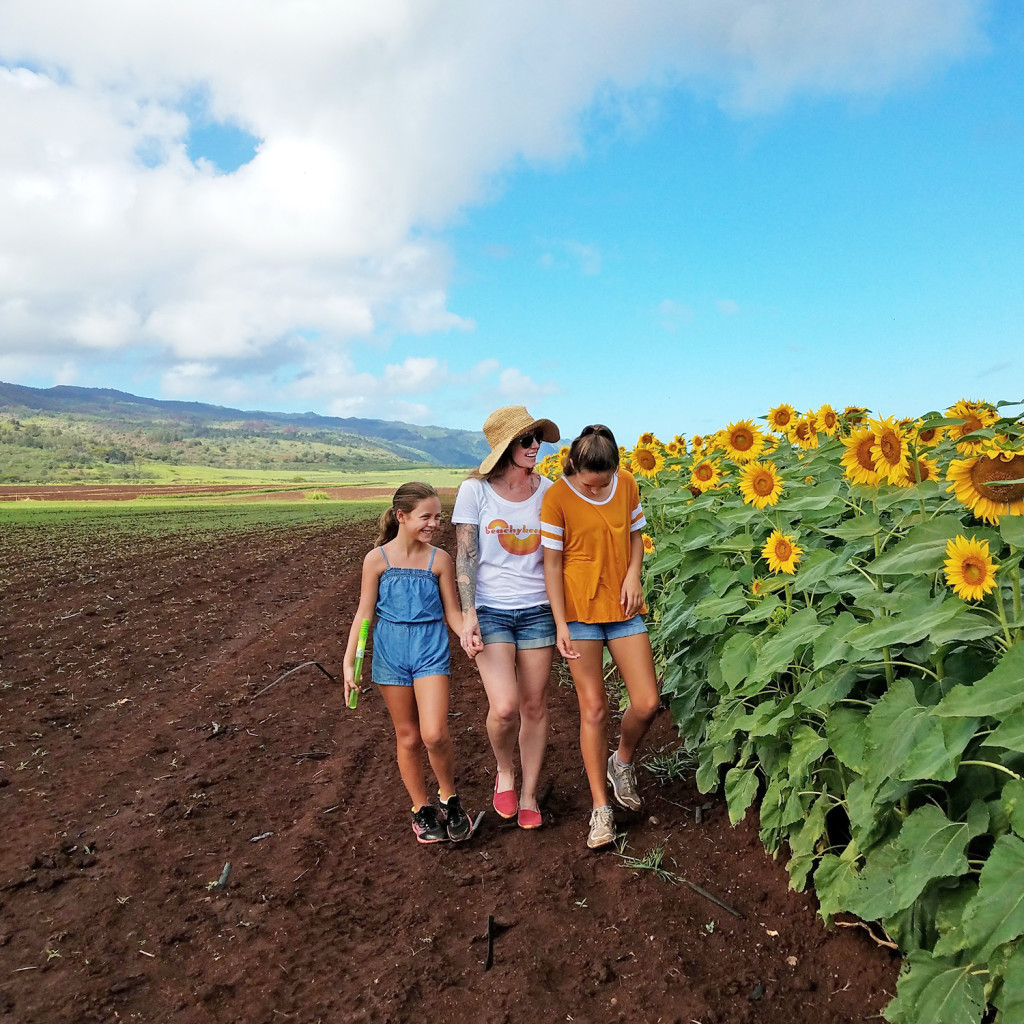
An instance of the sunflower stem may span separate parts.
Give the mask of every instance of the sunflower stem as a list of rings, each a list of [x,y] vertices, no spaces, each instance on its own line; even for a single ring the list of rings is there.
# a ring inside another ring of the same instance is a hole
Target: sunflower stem
[[[1024,781],[1024,778],[1005,766],[998,763],[982,760],[961,760],[960,765],[972,765],[989,767],[996,770],[1001,771],[1020,781]]]
[[[1011,577],[1011,583],[1013,599],[1014,617],[1015,622],[1019,622],[1021,618],[1022,608],[1021,588],[1020,579],[1020,567],[1015,565]],[[1014,560],[1019,551],[1015,546],[1010,544],[1011,560]]]
[[[1002,625],[1007,648],[1011,647],[1014,642],[1009,626],[1006,614],[1004,602],[999,588],[997,587],[994,594],[994,599],[999,619]]]

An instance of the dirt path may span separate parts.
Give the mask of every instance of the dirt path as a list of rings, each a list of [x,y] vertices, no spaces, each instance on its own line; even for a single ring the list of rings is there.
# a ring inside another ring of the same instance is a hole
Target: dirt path
[[[737,919],[689,889],[631,872],[613,852],[592,853],[583,845],[589,798],[576,745],[577,717],[571,689],[554,687],[545,827],[533,833],[500,827],[492,810],[476,839],[459,847],[419,847],[412,837],[385,710],[378,694],[365,694],[356,712],[342,709],[339,688],[309,667],[263,690],[289,668],[313,659],[337,673],[370,526],[270,532],[216,539],[138,540],[91,549],[77,537],[53,537],[46,558],[26,551],[27,536],[8,536],[0,568],[0,812],[0,1021],[22,1024],[109,1022],[412,1022],[643,1021],[712,1024],[863,1021],[876,1016],[894,988],[896,963],[858,930],[824,932],[808,897],[787,892],[786,871],[763,854],[751,821],[731,830],[720,802],[694,820],[703,798],[690,781],[660,788],[647,779],[648,812],[628,827],[629,853],[641,854],[664,843],[667,867],[720,896],[744,915]],[[483,726],[484,702],[473,668],[456,653],[452,725],[463,801],[473,811],[487,808],[493,770]],[[493,969],[484,971],[487,915],[498,923]],[[656,723],[650,747],[675,739],[666,713]],[[225,890],[211,888],[231,862]]]

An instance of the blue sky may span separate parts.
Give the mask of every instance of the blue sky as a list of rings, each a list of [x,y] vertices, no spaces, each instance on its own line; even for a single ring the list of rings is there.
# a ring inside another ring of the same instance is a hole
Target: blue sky
[[[134,7],[112,0],[77,25],[75,5],[9,3],[0,16],[0,219],[15,226],[0,254],[0,379],[41,387],[69,383],[252,408],[382,417],[476,429],[494,406],[519,402],[557,421],[567,437],[592,420],[607,421],[625,443],[647,428],[663,436],[706,431],[787,401],[796,406],[863,404],[884,414],[913,415],[967,397],[1024,398],[1024,200],[1024,8],[1009,2],[867,0],[844,14],[814,0],[638,3],[628,19],[611,3],[503,9],[391,1],[371,17],[357,5],[313,5],[310,25],[287,23],[287,6],[253,3],[246,31],[227,53],[203,5],[155,5],[163,16],[133,20]]]

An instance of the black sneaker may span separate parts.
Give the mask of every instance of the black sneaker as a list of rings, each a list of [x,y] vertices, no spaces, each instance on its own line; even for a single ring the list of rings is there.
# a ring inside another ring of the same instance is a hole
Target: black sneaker
[[[465,840],[472,834],[472,822],[461,806],[458,796],[453,794],[446,802],[441,802],[440,806],[445,818],[448,838],[454,842]]]
[[[417,840],[420,844],[431,844],[446,841],[450,838],[444,823],[440,820],[437,811],[432,804],[424,804],[420,809],[412,813],[412,827]]]

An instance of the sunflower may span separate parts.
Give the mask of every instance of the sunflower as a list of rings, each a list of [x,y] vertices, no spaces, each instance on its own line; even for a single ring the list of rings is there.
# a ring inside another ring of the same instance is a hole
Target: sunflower
[[[920,455],[916,460],[916,470],[915,461],[912,457],[908,462],[905,480],[900,481],[900,486],[914,486],[920,482],[932,481],[939,478],[939,471],[935,460]]]
[[[756,598],[761,598],[765,582],[762,577],[756,577],[752,579],[750,586],[752,596]]]
[[[952,483],[946,490],[955,492],[956,499],[972,510],[975,516],[993,524],[998,524],[1001,515],[1024,515],[1024,483],[1020,482],[1024,476],[1024,455],[1017,455],[1007,452],[994,452],[970,458],[952,461],[947,469],[946,480]]]
[[[817,424],[814,412],[808,412],[797,420],[790,435],[791,440],[801,449],[808,450],[818,447]]]
[[[717,487],[721,480],[720,468],[717,462],[706,458],[695,462],[692,468],[689,483],[691,489],[696,489],[698,494]]]
[[[985,444],[985,439],[966,441],[960,440],[973,432],[990,427],[998,418],[997,413],[985,402],[962,399],[946,410],[950,418],[963,419],[963,423],[949,428],[949,434],[957,443],[958,452],[966,455],[977,454]]]
[[[673,443],[680,447],[681,450],[686,451],[686,440],[684,435],[676,434],[673,439]]]
[[[841,460],[847,478],[851,483],[869,486],[877,485],[881,477],[875,466],[871,451],[875,438],[872,429],[864,427],[854,430],[850,436],[841,439],[846,449]]]
[[[777,474],[775,463],[769,462],[750,462],[743,467],[739,484],[744,503],[752,504],[758,509],[777,504],[783,489],[781,478]]]
[[[642,537],[644,554],[652,554],[655,550],[655,545],[653,540],[647,533],[642,533]]]
[[[655,477],[664,467],[665,461],[661,452],[657,447],[637,445],[633,450],[630,456],[630,465],[633,472],[638,475],[649,478]]]
[[[668,455],[674,457],[678,457],[685,454],[685,445],[681,446],[677,441],[673,440],[665,446],[665,450]]]
[[[705,443],[705,439],[702,435],[696,434],[691,439],[691,444],[695,452],[704,448]]]
[[[769,429],[781,434],[789,434],[795,421],[796,413],[794,407],[786,403],[782,403],[768,411],[767,418]]]
[[[891,416],[884,419],[873,419],[869,421],[874,435],[874,440],[870,450],[877,472],[893,483],[899,484],[906,476],[909,457],[909,449],[906,437]]]
[[[727,454],[734,462],[742,464],[754,460],[759,455],[764,443],[764,437],[751,420],[742,420],[729,424],[722,439],[722,444]]]
[[[827,403],[821,406],[814,415],[817,423],[817,429],[830,437],[835,435],[839,428],[839,419],[837,414],[834,409]]]
[[[968,600],[980,600],[996,587],[995,570],[1000,567],[992,561],[989,555],[989,544],[987,540],[979,541],[973,537],[968,541],[965,536],[960,535],[948,540],[946,548],[945,573],[946,582],[961,599]]]
[[[923,420],[918,420],[916,426],[918,444],[927,447],[933,447],[939,444],[942,440],[946,429],[940,426],[932,427],[922,427]]]
[[[775,530],[769,537],[761,552],[761,556],[768,561],[769,567],[775,573],[782,572],[788,574],[794,574],[803,551],[795,543],[795,536],[782,534],[780,530]]]
[[[864,407],[852,406],[846,406],[841,416],[841,418],[847,429],[858,426],[864,422],[866,418],[866,414],[868,410]]]
[[[652,447],[660,443],[652,432],[645,432],[640,435],[637,442],[637,446],[648,447]]]

